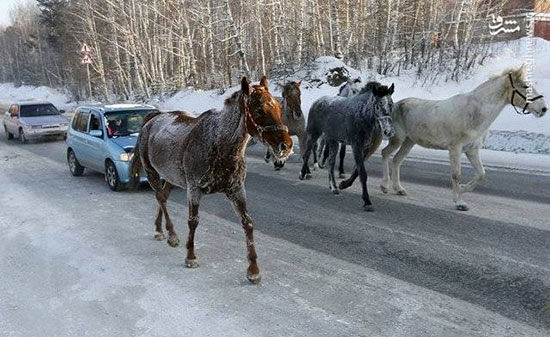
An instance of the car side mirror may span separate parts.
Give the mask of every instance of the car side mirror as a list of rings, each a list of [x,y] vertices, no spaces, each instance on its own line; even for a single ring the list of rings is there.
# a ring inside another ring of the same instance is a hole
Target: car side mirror
[[[90,130],[89,133],[91,136],[101,138],[103,137],[103,133],[102,130]]]
[[[64,114],[66,111],[62,109],[58,111],[61,113],[59,114]]]

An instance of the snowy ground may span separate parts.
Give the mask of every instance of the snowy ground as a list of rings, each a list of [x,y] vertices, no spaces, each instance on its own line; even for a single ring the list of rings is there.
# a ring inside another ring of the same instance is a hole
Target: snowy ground
[[[376,74],[363,72],[347,67],[351,76],[356,77],[361,76],[364,80],[375,79],[387,84],[396,83],[395,101],[407,97],[416,97],[434,99],[443,99],[456,94],[470,91],[483,82],[491,75],[508,68],[518,66],[525,62],[526,39],[516,41],[496,44],[492,57],[469,78],[459,83],[453,82],[439,83],[426,86],[420,85],[411,74],[403,74],[398,77],[382,77]],[[540,119],[516,114],[511,106],[507,106],[490,128],[491,134],[485,148],[501,151],[550,154],[550,117],[546,116]],[[164,110],[184,110],[195,114],[199,114],[213,107],[220,107],[226,97],[232,94],[238,87],[226,89],[220,96],[219,90],[202,91],[190,88],[179,92],[169,98],[157,99],[149,102]],[[337,94],[339,88],[324,84],[318,86],[317,78],[326,81],[325,73],[328,69],[346,65],[331,57],[321,57],[317,60],[316,69],[299,71],[289,78],[300,80],[305,79],[302,91],[302,108],[306,116],[312,103],[321,96]],[[77,105],[64,94],[51,88],[25,86],[16,88],[11,84],[0,84],[0,104],[6,104],[12,101],[25,98],[32,98],[51,101],[56,105],[68,110]],[[535,66],[531,80],[540,93],[550,95],[550,41],[535,38]],[[270,89],[280,96],[280,89],[273,80]]]
[[[222,195],[204,197],[196,241],[197,253],[202,265],[197,269],[184,268],[185,247],[174,249],[152,239],[153,219],[156,209],[154,197],[148,188],[137,192],[110,192],[100,174],[86,173],[84,177],[70,177],[65,161],[65,145],[62,141],[24,144],[6,140],[0,129],[0,232],[0,335],[5,337],[34,336],[311,336],[463,337],[468,336],[531,337],[548,336],[549,316],[543,309],[549,302],[548,237],[548,178],[531,172],[488,169],[488,181],[467,198],[473,208],[469,214],[453,211],[448,182],[448,166],[408,159],[402,171],[410,197],[383,194],[378,190],[379,176],[369,177],[369,186],[377,211],[367,214],[361,210],[360,189],[357,185],[335,198],[326,187],[326,171],[315,172],[311,181],[298,181],[299,162],[291,160],[282,171],[275,172],[261,160],[262,149],[252,148],[248,158],[247,194],[256,229],[255,235],[263,279],[259,286],[251,286],[245,279],[245,237],[229,204]],[[185,194],[175,190],[168,207],[182,241],[186,234]],[[425,181],[426,171],[434,181]],[[378,164],[375,157],[368,165]]]

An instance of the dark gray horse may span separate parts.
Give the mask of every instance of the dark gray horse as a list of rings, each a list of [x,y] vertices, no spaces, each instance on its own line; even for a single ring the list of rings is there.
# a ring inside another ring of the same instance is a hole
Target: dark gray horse
[[[320,168],[324,167],[329,155],[329,150],[326,144],[326,138],[323,136],[321,136],[318,142],[314,144],[314,169]],[[350,97],[355,95],[359,93],[362,87],[360,77],[355,79],[349,79],[345,84],[340,87],[339,91],[338,96],[345,97]],[[339,152],[339,178],[345,178],[344,162],[346,150],[346,145],[341,142]],[[321,158],[320,162],[318,162],[318,158]]]
[[[291,136],[297,136],[300,153],[302,157],[305,151],[306,142],[305,119],[301,107],[301,92],[300,88],[301,82],[289,81],[284,85],[280,85],[282,89],[282,97],[275,97],[280,102],[282,109],[282,116],[283,124],[288,127]],[[286,161],[273,159],[273,161],[275,170],[281,169]],[[272,160],[273,154],[268,146],[264,159],[268,163]]]
[[[306,150],[303,160],[303,165],[299,179],[310,178],[311,174],[308,163],[315,142],[324,132],[329,149],[329,185],[334,194],[339,194],[334,175],[335,160],[339,142],[351,145],[362,186],[362,196],[365,210],[372,212],[373,208],[367,191],[367,174],[364,164],[366,144],[372,142],[376,136],[376,122],[378,122],[381,131],[385,136],[390,137],[394,134],[391,118],[393,103],[391,96],[394,91],[394,84],[388,87],[376,82],[368,82],[358,95],[347,98],[338,96],[334,97],[325,96],[314,102],[309,111],[307,130],[308,137]]]

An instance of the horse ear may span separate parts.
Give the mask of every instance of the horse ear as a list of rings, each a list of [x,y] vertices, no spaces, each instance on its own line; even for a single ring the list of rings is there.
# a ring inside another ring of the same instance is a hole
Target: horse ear
[[[241,90],[243,94],[249,95],[250,93],[250,88],[248,80],[245,75],[245,77],[242,78],[241,83]]]
[[[391,83],[393,84],[389,87],[388,94],[391,95],[394,93],[394,83]]]
[[[297,87],[300,87],[302,81],[301,80],[295,84],[297,84]]]
[[[527,72],[528,69],[526,64],[523,64],[518,70],[517,72],[518,80],[521,80],[526,78]]]
[[[263,76],[262,77],[260,81],[260,85],[264,87],[269,91],[269,84],[266,76],[265,75]]]

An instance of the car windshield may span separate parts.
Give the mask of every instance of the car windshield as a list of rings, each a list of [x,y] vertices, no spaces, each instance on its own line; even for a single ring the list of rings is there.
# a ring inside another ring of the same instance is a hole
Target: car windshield
[[[144,117],[153,110],[132,110],[130,111],[118,111],[109,113],[105,113],[105,123],[107,131],[108,138],[136,135],[138,134]]]
[[[20,117],[36,117],[54,115],[59,115],[59,112],[53,104],[34,104],[30,105],[20,105]]]

